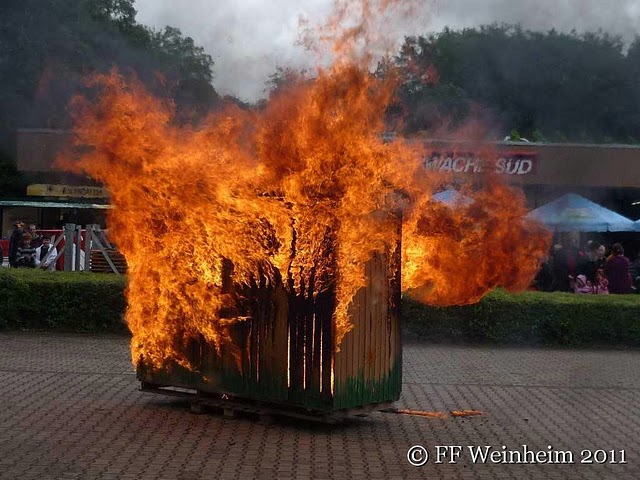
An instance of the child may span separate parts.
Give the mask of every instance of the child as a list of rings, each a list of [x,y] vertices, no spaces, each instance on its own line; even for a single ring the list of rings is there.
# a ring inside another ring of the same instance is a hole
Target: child
[[[32,236],[28,233],[24,233],[22,236],[22,244],[17,250],[15,264],[16,267],[35,268],[36,258],[36,250],[31,245]]]
[[[51,236],[45,233],[42,237],[42,245],[35,249],[36,254],[35,259],[36,266],[44,270],[55,271],[55,264],[57,257],[57,249],[51,245]]]
[[[578,275],[575,280],[574,292],[578,294],[608,294],[608,283],[601,269],[596,271],[594,282],[589,281],[584,274]]]

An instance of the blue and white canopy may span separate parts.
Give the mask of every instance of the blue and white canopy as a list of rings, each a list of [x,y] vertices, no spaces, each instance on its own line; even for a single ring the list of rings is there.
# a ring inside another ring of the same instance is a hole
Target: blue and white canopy
[[[599,232],[636,231],[636,226],[633,221],[621,215],[591,201],[579,195],[570,193],[530,212],[526,217],[538,220],[551,229],[557,231]]]
[[[437,193],[432,196],[432,200],[441,203],[452,206],[457,204],[465,206],[471,203],[472,199],[467,196],[454,189],[449,189]]]

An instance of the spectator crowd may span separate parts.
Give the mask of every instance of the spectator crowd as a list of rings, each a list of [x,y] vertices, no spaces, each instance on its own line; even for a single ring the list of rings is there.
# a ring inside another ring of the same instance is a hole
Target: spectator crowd
[[[597,241],[591,240],[586,243],[584,249],[580,249],[576,239],[572,238],[565,244],[561,242],[554,244],[548,259],[543,262],[534,282],[534,288],[543,291],[553,291],[572,292],[580,294],[617,294],[640,293],[640,257],[632,262],[625,256],[623,247],[621,243],[615,243],[608,249]]]
[[[47,234],[39,235],[36,225],[32,224],[25,230],[25,224],[19,220],[14,223],[15,228],[9,240],[8,255],[9,266],[13,268],[38,268],[50,271],[55,271],[58,254],[56,248],[52,244],[51,236]],[[4,254],[0,251],[0,257]]]
[[[581,294],[617,294],[640,293],[640,256],[633,263],[624,255],[624,249],[621,243],[615,243],[609,248],[595,240],[589,240],[581,250],[576,238],[572,237],[567,241],[560,241],[554,244],[548,258],[542,264],[533,284],[534,289],[549,292],[553,291],[570,292]],[[9,266],[13,268],[37,268],[55,272],[58,253],[49,234],[39,235],[36,225],[32,224],[25,228],[25,223],[19,220],[14,223],[15,228],[9,240],[8,255]],[[4,255],[0,247],[0,258]]]

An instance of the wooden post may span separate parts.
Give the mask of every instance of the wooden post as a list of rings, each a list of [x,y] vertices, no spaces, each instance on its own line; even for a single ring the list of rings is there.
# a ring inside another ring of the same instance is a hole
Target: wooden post
[[[75,228],[75,224],[71,223],[67,223],[64,227],[64,231],[63,233],[65,241],[64,252],[64,271],[72,271],[73,269],[74,238]]]
[[[81,261],[82,245],[81,247],[82,240],[81,229],[81,225],[75,225],[75,243],[74,247],[75,255],[75,260],[74,271],[81,271]]]
[[[85,248],[84,246],[85,257],[84,272],[91,272],[91,245],[93,234],[93,230],[95,226],[94,224],[87,224],[85,230]]]

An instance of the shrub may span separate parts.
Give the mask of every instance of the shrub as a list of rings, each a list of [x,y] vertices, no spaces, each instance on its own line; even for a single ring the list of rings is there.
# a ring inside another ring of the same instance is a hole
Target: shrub
[[[640,346],[640,295],[578,295],[567,293],[528,292],[513,294],[497,289],[475,305],[447,307],[431,307],[423,305],[405,296],[402,305],[405,328],[411,336],[438,341],[470,341],[517,344],[595,345],[599,344],[614,345]]]
[[[125,277],[105,274],[62,272],[51,272],[27,269],[2,269],[0,271],[0,328],[16,330],[48,330],[82,332],[105,332],[122,333],[128,331],[123,319],[125,308]]]
[[[432,307],[421,304],[405,296],[402,307],[403,327],[410,337],[438,341],[483,342],[507,344],[556,345],[613,345],[640,346],[640,295],[579,295],[564,293],[527,292],[516,295],[498,289],[485,297],[478,304],[450,307]],[[126,282],[125,277],[108,274],[61,272],[49,272],[38,270],[0,268],[0,329],[23,330],[43,330],[96,333],[100,332],[123,333],[128,331],[123,319],[126,304],[124,293]]]

